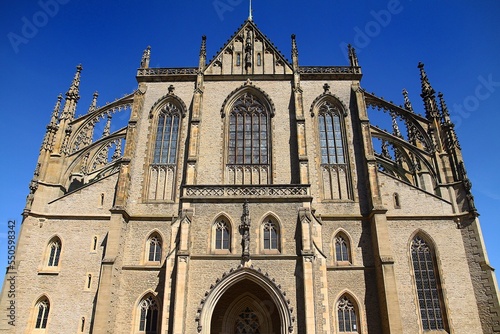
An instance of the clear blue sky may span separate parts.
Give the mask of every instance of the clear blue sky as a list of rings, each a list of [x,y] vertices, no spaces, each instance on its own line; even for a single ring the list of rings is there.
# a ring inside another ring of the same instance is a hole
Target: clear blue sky
[[[2,158],[0,177],[0,264],[3,269],[6,262],[7,221],[14,218],[20,226],[22,212],[43,136],[58,94],[67,92],[77,64],[82,63],[83,68],[78,114],[85,114],[95,90],[99,90],[98,106],[136,90],[135,74],[144,48],[150,44],[152,48],[151,67],[170,67],[197,66],[201,35],[207,35],[208,57],[212,57],[248,16],[248,0],[108,1],[84,0],[53,0],[21,1],[3,1],[0,5],[0,82]],[[417,63],[423,61],[434,90],[443,92],[454,121],[471,181],[491,263],[495,268],[500,268],[500,244],[497,240],[500,230],[497,210],[500,205],[500,181],[498,170],[500,163],[498,128],[500,121],[500,4],[499,0],[467,1],[332,1],[254,0],[254,22],[290,60],[290,34],[296,33],[301,65],[348,65],[343,46],[349,42],[356,47],[363,72],[362,87],[398,104],[402,103],[401,89],[407,88],[415,110],[423,112]]]

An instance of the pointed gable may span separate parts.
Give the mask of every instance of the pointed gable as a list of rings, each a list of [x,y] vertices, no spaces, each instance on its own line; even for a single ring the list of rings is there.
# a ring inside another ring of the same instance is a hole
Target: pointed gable
[[[254,22],[250,20],[246,20],[242,26],[237,31],[219,51],[215,57],[210,62],[205,70],[205,75],[244,75],[285,74],[293,74],[291,65],[282,54],[274,45],[257,27]]]

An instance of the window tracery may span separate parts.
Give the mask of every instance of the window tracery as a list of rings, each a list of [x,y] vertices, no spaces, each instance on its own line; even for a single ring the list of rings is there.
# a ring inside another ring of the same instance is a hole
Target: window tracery
[[[267,250],[279,250],[279,229],[276,223],[275,223],[271,220],[267,220],[263,225],[263,239],[264,249]]]
[[[49,299],[44,298],[38,302],[36,307],[37,313],[36,321],[35,326],[36,329],[45,329],[47,325],[48,317],[50,309],[50,304],[48,300]]]
[[[358,328],[358,323],[355,306],[347,296],[343,296],[339,301],[337,307],[339,332],[346,333],[359,333]]]
[[[146,297],[148,298],[143,299],[139,305],[140,318],[139,321],[139,332],[149,334],[156,334],[157,332],[159,316],[158,318],[159,308],[156,299],[151,296]]]
[[[230,228],[227,222],[222,219],[218,220],[215,224],[215,232],[216,236],[215,241],[215,249],[222,250],[229,250],[230,248],[231,241],[230,232]]]
[[[350,262],[350,250],[349,243],[343,235],[339,234],[335,237],[335,257],[337,262]]]
[[[156,234],[153,234],[148,240],[148,261],[151,262],[157,262],[161,261],[162,249],[162,241],[160,237]]]
[[[52,267],[57,267],[59,264],[60,255],[61,251],[61,244],[60,240],[56,238],[49,243],[49,254],[47,266]]]

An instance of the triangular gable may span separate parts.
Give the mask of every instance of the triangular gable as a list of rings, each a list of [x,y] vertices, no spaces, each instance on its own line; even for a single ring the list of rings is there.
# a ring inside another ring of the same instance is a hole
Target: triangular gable
[[[285,74],[293,74],[291,65],[283,55],[274,45],[257,27],[254,22],[250,20],[246,20],[233,36],[229,40],[219,51],[215,57],[209,63],[205,70],[205,75],[244,75]]]

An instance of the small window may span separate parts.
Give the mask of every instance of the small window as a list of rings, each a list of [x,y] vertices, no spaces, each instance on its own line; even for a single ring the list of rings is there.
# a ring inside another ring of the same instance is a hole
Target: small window
[[[263,224],[263,233],[264,249],[269,250],[278,250],[279,247],[278,242],[279,231],[278,230],[277,224],[270,220],[269,220]]]
[[[241,64],[241,55],[242,54],[238,53],[236,55],[236,66],[240,66]]]
[[[398,193],[394,193],[393,195],[394,203],[394,207],[395,209],[399,209],[401,208],[400,201],[400,197]]]
[[[143,300],[141,302],[139,306],[140,317],[139,324],[139,333],[155,334],[157,333],[158,323],[158,316],[159,310],[158,305],[155,299],[151,295]]]
[[[261,66],[261,61],[262,63],[261,57],[261,53],[258,53],[257,56],[257,65],[260,66]]]
[[[38,302],[36,307],[37,315],[35,326],[36,329],[45,329],[47,325],[47,322],[50,309],[50,305],[48,299],[44,298]]]
[[[92,246],[92,250],[95,251],[97,250],[98,238],[97,236],[94,236]]]
[[[230,230],[229,226],[227,222],[223,220],[220,220],[215,223],[215,233],[216,237],[215,242],[215,249],[223,250],[229,250],[230,248]]]
[[[340,234],[335,237],[335,257],[337,262],[350,262],[350,251],[349,242],[348,242],[346,237]]]
[[[61,251],[61,244],[60,239],[56,238],[49,243],[49,257],[47,265],[50,267],[57,267],[59,264],[60,255]]]
[[[81,320],[81,330],[79,331],[84,332],[85,324],[85,317],[82,317]]]
[[[350,299],[346,295],[339,300],[337,308],[338,314],[338,320],[339,332],[344,333],[359,333],[358,328],[358,322],[355,308],[353,304]]]
[[[87,281],[87,289],[90,289],[91,287],[92,279],[92,275],[90,274],[88,274]]]
[[[162,241],[159,235],[155,234],[148,239],[148,258],[147,256],[148,261],[153,262],[157,262],[161,261],[162,249]]]

